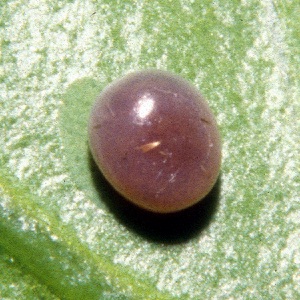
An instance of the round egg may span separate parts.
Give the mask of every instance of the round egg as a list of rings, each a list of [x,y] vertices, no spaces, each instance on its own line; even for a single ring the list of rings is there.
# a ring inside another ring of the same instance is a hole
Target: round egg
[[[178,76],[165,71],[148,70],[132,73],[114,82],[104,89],[96,101],[91,112],[89,124],[89,141],[91,152],[96,163],[105,177],[115,189],[127,199],[140,207],[153,212],[162,213],[167,213],[179,211],[191,206],[205,197],[213,187],[218,177],[221,161],[221,143],[216,121],[207,103],[200,93],[188,82]]]

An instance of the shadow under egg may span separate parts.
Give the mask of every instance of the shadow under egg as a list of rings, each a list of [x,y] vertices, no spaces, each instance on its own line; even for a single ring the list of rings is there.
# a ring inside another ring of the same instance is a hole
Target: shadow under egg
[[[221,183],[221,176],[219,175],[218,180],[209,194],[203,199],[196,204],[179,212],[163,214],[155,213],[145,210],[131,203],[116,191],[105,178],[96,164],[90,152],[89,153],[89,160],[90,168],[94,184],[96,189],[99,194],[99,198],[104,202],[109,212],[111,212],[121,224],[125,225],[131,231],[135,232],[149,241],[166,244],[174,244],[183,243],[199,236],[204,229],[208,226],[213,216],[217,209],[219,201],[219,194]]]

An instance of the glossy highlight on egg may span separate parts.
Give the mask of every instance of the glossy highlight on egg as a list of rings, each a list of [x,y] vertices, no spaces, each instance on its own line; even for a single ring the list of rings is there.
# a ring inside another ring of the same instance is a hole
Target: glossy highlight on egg
[[[165,71],[153,70],[146,70],[132,73],[114,82],[104,89],[96,101],[91,111],[89,123],[89,142],[91,152],[96,163],[103,174],[113,187],[128,200],[140,207],[153,212],[162,213],[167,213],[179,211],[191,206],[201,200],[210,192],[218,177],[221,161],[221,143],[216,121],[207,103],[201,95],[190,83],[176,75]]]

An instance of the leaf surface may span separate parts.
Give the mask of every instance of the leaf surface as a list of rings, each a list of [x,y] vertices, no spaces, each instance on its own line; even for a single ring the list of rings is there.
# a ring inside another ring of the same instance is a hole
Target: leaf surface
[[[300,4],[295,1],[161,1],[21,1],[1,1],[0,8],[0,268],[0,295],[2,299],[250,299],[297,299],[300,295],[300,221],[300,179],[299,175],[300,89]],[[162,217],[143,212],[126,203],[105,181],[90,157],[87,140],[87,122],[91,105],[104,87],[115,79],[129,72],[148,68],[166,69],[178,73],[194,84],[207,99],[218,121],[223,141],[223,161],[220,179],[211,194],[200,204],[180,214]]]

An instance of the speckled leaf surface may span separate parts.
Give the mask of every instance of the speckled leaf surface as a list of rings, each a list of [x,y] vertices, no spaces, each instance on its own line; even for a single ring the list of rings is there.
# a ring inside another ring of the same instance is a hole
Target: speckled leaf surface
[[[160,1],[33,1],[13,0],[0,3],[0,281],[0,299],[298,299],[300,295],[300,160],[299,156],[300,108],[300,4],[296,1],[281,0],[269,1]],[[178,73],[196,85],[207,99],[218,120],[223,140],[223,162],[221,176],[214,190],[204,202],[181,214],[163,217],[142,212],[123,201],[104,180],[92,161],[87,144],[87,118],[95,96],[111,81],[131,71],[146,68],[166,69]]]

